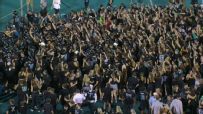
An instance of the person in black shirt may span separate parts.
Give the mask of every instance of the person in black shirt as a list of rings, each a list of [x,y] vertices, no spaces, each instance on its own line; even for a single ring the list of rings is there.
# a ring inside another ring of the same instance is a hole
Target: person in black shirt
[[[84,0],[85,9],[86,8],[88,8],[89,4],[89,0]]]
[[[133,108],[134,104],[134,100],[135,94],[129,89],[128,88],[126,92],[124,92],[124,103],[126,106],[127,112],[130,113],[130,110]]]
[[[53,104],[52,106],[51,101],[51,100],[52,99],[48,98],[46,99],[46,103],[45,103],[43,108],[44,114],[54,114]]]
[[[128,78],[127,85],[128,88],[132,90],[137,90],[137,88],[139,84],[138,77],[137,79],[136,75],[132,75],[134,76]]]
[[[6,114],[17,114],[17,106],[15,104],[15,100],[14,99],[10,99],[9,103],[8,112],[7,110]]]
[[[94,114],[94,111],[96,111],[95,106],[96,101],[97,103],[97,95],[95,90],[93,90],[93,86],[91,84],[90,86],[90,90],[87,94],[86,97],[86,101],[88,104],[92,114]]]
[[[140,94],[139,92],[140,98],[140,105],[139,110],[140,108],[141,114],[142,114],[146,111],[148,111],[149,107],[148,102],[147,98],[148,100],[148,94],[146,90],[140,90]]]
[[[59,102],[60,100],[63,106],[65,103],[64,97],[65,99],[65,97],[70,95],[70,90],[69,92],[68,85],[67,84],[63,84],[62,86],[62,90],[60,91],[59,100]]]
[[[50,102],[53,107],[54,113],[56,111],[56,107],[57,97],[55,93],[53,88],[48,87],[47,91],[44,92],[44,96],[47,100],[47,98],[51,99],[51,102]]]
[[[104,105],[104,109],[108,112],[110,112],[111,108],[111,95],[112,87],[111,89],[110,84],[107,84],[103,91],[104,95],[103,97]]]
[[[19,106],[21,102],[28,102],[28,94],[27,93],[23,91],[23,87],[21,86],[19,86],[17,92],[17,100],[18,98],[17,102],[18,106]]]
[[[32,105],[33,109],[31,110],[32,112],[34,108],[34,110],[42,111],[41,110],[44,103],[44,97],[42,93],[40,91],[37,86],[35,86],[33,87],[32,98]]]
[[[33,23],[34,17],[34,15],[30,10],[27,14],[28,21],[31,23]]]
[[[25,101],[21,101],[20,104],[20,106],[18,106],[18,112],[21,114],[28,114],[27,111],[28,107],[26,102]]]
[[[41,8],[40,13],[42,17],[45,17],[47,14],[47,0],[40,0],[40,6]]]

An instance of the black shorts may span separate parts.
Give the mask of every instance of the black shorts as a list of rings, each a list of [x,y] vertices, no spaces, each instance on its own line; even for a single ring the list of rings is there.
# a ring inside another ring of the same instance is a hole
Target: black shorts
[[[148,102],[145,100],[141,101],[140,102],[140,107],[139,108],[141,111],[149,108]]]
[[[61,9],[53,9],[55,10],[55,14],[58,14],[60,10]]]
[[[45,17],[47,14],[47,8],[43,8],[45,9],[41,9],[40,13],[42,17]]]
[[[103,99],[103,101],[107,103],[111,103],[111,96],[106,97],[108,96],[104,96]]]

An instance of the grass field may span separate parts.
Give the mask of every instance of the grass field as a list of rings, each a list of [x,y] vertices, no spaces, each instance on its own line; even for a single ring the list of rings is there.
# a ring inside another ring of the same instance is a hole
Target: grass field
[[[20,0],[0,0],[0,31],[2,31],[5,27],[5,26],[9,21],[12,17],[12,12],[13,10],[17,10],[20,14]],[[62,0],[63,3],[65,3],[61,5],[61,13],[67,13],[71,11],[72,10],[79,10],[84,7],[83,2],[83,0]],[[141,1],[144,5],[150,4],[150,0],[114,0],[114,6],[118,6],[119,4],[123,3],[128,6],[129,4],[133,2],[136,3],[137,1]],[[90,7],[96,9],[98,8],[100,4],[106,5],[108,1],[109,0],[90,0]],[[40,0],[33,0],[33,7],[35,12],[39,12],[40,8],[40,5],[39,7]],[[158,5],[165,5],[167,4],[169,0],[152,0],[152,3]],[[52,5],[52,0],[48,0],[48,7],[49,13],[53,13],[53,11],[51,7]],[[26,12],[26,0],[23,0],[24,6],[23,4],[24,15]],[[186,6],[189,7],[190,5],[191,0],[185,0],[186,2]],[[198,0],[199,2],[200,4],[202,0]]]
[[[13,10],[17,10],[20,14],[20,0],[0,0],[0,30],[3,30],[5,26],[12,17],[12,12]],[[61,5],[61,13],[67,13],[71,11],[72,10],[78,10],[84,7],[83,4],[83,0],[62,0],[63,3],[66,3]],[[109,0],[90,0],[90,7],[96,9],[98,8],[100,4],[106,5],[108,1]],[[122,3],[126,4],[124,5],[129,5],[132,1],[135,2],[139,1],[137,0],[114,0],[114,5],[117,6]],[[39,4],[40,2],[40,0],[33,0],[34,11],[37,12],[39,12],[40,8]],[[152,0],[153,2],[154,3],[160,5],[166,5],[168,1],[169,0]],[[50,13],[53,13],[53,11],[51,7],[52,3],[52,0],[48,0],[48,9]],[[26,11],[26,0],[23,0],[24,5],[23,10],[24,8],[24,15]],[[141,1],[145,4],[149,4],[151,2],[148,0],[140,0]]]
[[[20,12],[20,0],[0,0],[0,30],[4,30],[3,29],[7,23],[12,17],[12,11],[14,10],[18,10],[16,11]],[[84,7],[83,4],[83,0],[62,0],[63,3],[66,3],[61,5],[61,13],[67,13],[71,11],[72,10],[78,10]],[[114,5],[117,6],[122,3],[126,4],[124,5],[128,5],[132,2],[135,2],[140,1],[144,4],[150,4],[150,0],[114,0]],[[90,7],[95,9],[99,7],[100,4],[102,4],[106,5],[108,1],[109,0],[90,0]],[[40,2],[40,0],[33,0],[34,11],[37,12],[39,12],[40,8],[39,4]],[[153,3],[159,5],[166,5],[168,2],[168,0],[152,0]],[[51,9],[52,1],[53,0],[48,0],[48,9],[50,13],[53,12],[52,7]],[[24,5],[23,10],[24,8],[24,14],[26,11],[26,0],[23,0]],[[184,0],[186,1],[186,5],[188,8],[191,1],[191,0]],[[202,0],[198,0],[199,2],[200,4]]]

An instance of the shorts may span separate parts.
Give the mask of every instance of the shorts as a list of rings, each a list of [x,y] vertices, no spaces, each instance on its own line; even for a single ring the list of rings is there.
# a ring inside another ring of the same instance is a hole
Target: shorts
[[[114,90],[118,90],[118,85],[116,84],[111,84],[110,87]]]
[[[55,10],[55,14],[58,14],[60,10],[58,9],[53,9]]]

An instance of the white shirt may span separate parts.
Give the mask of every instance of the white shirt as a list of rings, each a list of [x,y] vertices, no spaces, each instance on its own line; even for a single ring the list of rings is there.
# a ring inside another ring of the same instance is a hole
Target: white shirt
[[[149,100],[149,106],[152,107],[153,103],[156,102],[156,98],[153,96],[151,96]]]
[[[176,113],[177,114],[183,114],[183,108],[182,101],[178,99],[174,99],[171,104],[170,107],[171,111],[173,109]]]
[[[75,104],[82,104],[85,99],[85,98],[84,94],[78,93],[73,96],[73,100]]]
[[[161,101],[156,100],[152,105],[152,114],[159,114],[161,109],[163,108],[163,103],[159,102]]]
[[[53,0],[53,8],[56,9],[60,9],[61,0]]]

